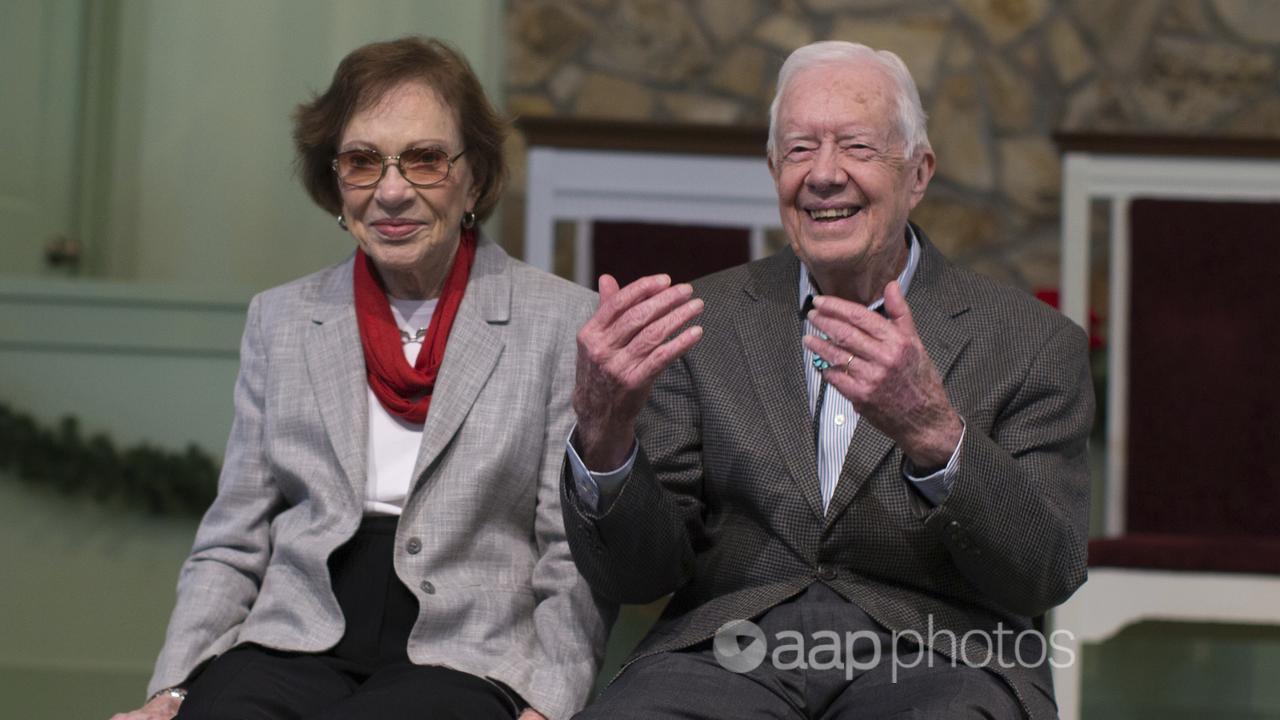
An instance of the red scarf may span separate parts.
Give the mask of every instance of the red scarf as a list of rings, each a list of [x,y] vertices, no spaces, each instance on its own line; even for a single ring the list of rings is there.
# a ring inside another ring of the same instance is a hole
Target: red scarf
[[[452,325],[466,288],[475,254],[477,241],[474,230],[464,230],[450,271],[444,283],[415,364],[411,367],[406,360],[399,328],[393,316],[386,293],[372,263],[363,251],[356,252],[354,271],[354,301],[369,386],[387,412],[416,424],[424,424]]]

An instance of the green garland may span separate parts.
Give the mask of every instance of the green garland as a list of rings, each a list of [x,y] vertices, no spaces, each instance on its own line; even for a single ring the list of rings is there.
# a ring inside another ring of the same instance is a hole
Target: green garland
[[[114,501],[155,514],[201,515],[215,496],[219,466],[214,458],[193,444],[180,453],[158,449],[144,444],[120,451],[105,434],[82,439],[77,419],[65,416],[55,429],[43,427],[31,417],[0,404],[0,469],[26,483],[74,495],[87,495],[100,501]]]

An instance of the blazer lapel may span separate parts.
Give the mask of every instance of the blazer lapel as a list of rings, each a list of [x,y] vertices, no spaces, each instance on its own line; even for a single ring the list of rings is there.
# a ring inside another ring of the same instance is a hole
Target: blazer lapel
[[[424,427],[423,437],[413,471],[414,492],[426,472],[453,438],[497,364],[504,347],[503,338],[489,325],[509,322],[512,297],[511,270],[505,251],[481,235],[467,289],[452,328]]]
[[[767,420],[790,473],[817,518],[823,518],[821,494],[817,473],[815,451],[811,442],[812,419],[808,410],[807,391],[804,379],[798,294],[799,261],[790,249],[784,249],[769,260],[752,266],[751,284],[745,290],[754,306],[753,311],[737,313],[736,325],[744,350],[747,369]]]
[[[923,344],[945,386],[948,373],[959,354],[971,339],[954,319],[969,310],[968,305],[948,293],[941,281],[949,263],[919,228],[912,225],[921,246],[921,257],[906,297]],[[826,525],[830,526],[846,508],[865,482],[885,460],[894,446],[893,441],[865,418],[859,418],[826,518]]]
[[[367,469],[367,385],[362,347],[355,314],[352,285],[353,259],[333,270],[319,288],[313,306],[305,356],[311,383],[330,443],[357,499],[364,497]]]
[[[950,271],[949,262],[918,227],[913,226],[921,245],[921,257],[917,281],[909,289],[907,297],[921,340],[945,386],[950,369],[971,338],[957,319],[971,309],[966,301],[951,294],[942,280],[944,275]]]

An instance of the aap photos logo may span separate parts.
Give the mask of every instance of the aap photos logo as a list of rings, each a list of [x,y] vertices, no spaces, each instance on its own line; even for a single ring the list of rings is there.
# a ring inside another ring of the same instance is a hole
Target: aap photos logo
[[[748,673],[760,666],[767,654],[767,645],[765,635],[759,626],[749,620],[733,620],[721,626],[714,636],[713,651],[718,662],[725,669],[738,674]]]

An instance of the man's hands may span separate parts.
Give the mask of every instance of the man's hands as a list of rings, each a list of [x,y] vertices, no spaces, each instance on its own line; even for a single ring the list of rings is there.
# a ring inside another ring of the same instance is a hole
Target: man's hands
[[[887,319],[859,304],[831,296],[818,297],[809,318],[830,340],[807,336],[804,344],[832,365],[824,374],[833,387],[852,402],[856,410],[896,442],[919,471],[943,468],[960,441],[964,425],[948,399],[940,378],[918,335],[909,308],[896,280],[885,287]],[[671,334],[700,314],[703,305],[687,284],[672,286],[668,275],[647,276],[620,289],[615,279],[608,275],[600,277],[600,306],[578,334],[578,360],[573,405],[578,420],[577,446],[588,468],[604,471],[617,468],[626,460],[634,440],[634,426],[658,374],[700,340],[702,328],[693,325],[669,340]]]
[[[938,374],[920,339],[898,281],[892,281],[885,287],[884,298],[887,319],[861,305],[832,296],[817,297],[809,316],[813,324],[830,339],[808,336],[804,337],[804,345],[832,365],[823,375],[832,386],[851,402],[857,411],[897,443],[918,470],[935,471],[944,467],[958,445],[963,431],[963,423],[950,403]]]
[[[695,344],[702,336],[702,327],[694,325],[668,340],[671,334],[702,312],[703,301],[692,297],[692,287],[687,284],[672,286],[668,275],[646,276],[620,289],[612,275],[602,275],[599,280],[600,304],[594,315],[579,331],[576,382],[572,400],[577,419],[577,446],[584,463],[592,470],[607,471],[621,466],[629,455],[634,439],[634,426],[658,374]]]
[[[182,700],[166,695],[160,695],[150,700],[141,708],[131,712],[114,714],[110,720],[171,720],[177,713]]]

